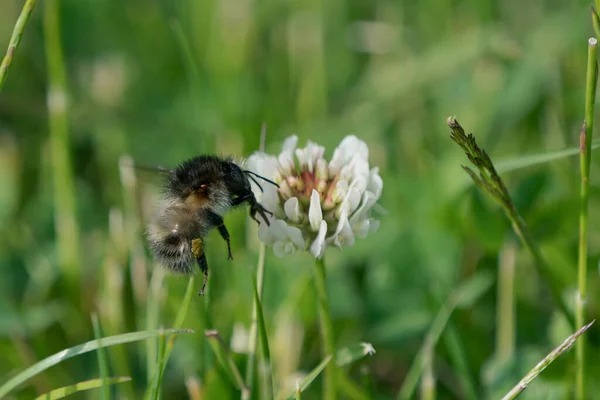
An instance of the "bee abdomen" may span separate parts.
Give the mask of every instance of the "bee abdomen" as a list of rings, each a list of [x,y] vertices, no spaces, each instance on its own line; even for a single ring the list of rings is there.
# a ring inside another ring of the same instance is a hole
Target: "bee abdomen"
[[[193,262],[194,258],[191,246],[191,240],[177,233],[159,237],[149,235],[149,243],[156,260],[163,266],[172,272],[178,273],[189,274],[193,273]]]

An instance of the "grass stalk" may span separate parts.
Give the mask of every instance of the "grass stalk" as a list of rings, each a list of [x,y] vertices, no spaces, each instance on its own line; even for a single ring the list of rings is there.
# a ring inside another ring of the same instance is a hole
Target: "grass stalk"
[[[470,306],[486,292],[493,283],[492,278],[484,273],[480,273],[462,283],[455,289],[451,293],[436,315],[424,339],[424,341],[406,375],[401,388],[397,396],[397,400],[407,400],[412,398],[417,386],[425,365],[428,352],[433,352],[441,336],[449,321],[452,314],[457,307],[461,307]]]
[[[516,246],[514,241],[510,240],[505,243],[504,247],[501,251],[498,264],[497,306],[496,321],[496,355],[500,360],[505,361],[510,359],[514,356],[515,337],[514,339],[515,325],[514,282],[516,251]]]
[[[75,384],[59,388],[39,396],[34,399],[37,400],[55,400],[63,398],[79,392],[85,391],[100,387],[105,387],[115,384],[132,381],[131,377],[111,377],[104,379],[95,379],[79,382]]]
[[[101,347],[107,347],[127,343],[150,339],[163,334],[170,335],[185,333],[193,333],[193,330],[179,329],[168,329],[164,331],[147,331],[133,332],[120,335],[105,337],[100,341],[94,340],[65,349],[40,361],[14,376],[6,382],[0,385],[0,398],[4,397],[13,390],[37,375],[50,368],[70,358],[96,350]]]
[[[566,339],[562,344],[557,347],[536,365],[533,369],[529,371],[527,375],[504,396],[501,400],[510,400],[514,399],[527,388],[527,387],[541,372],[557,358],[571,348],[574,343],[586,330],[590,328],[594,321],[593,321],[578,330]]]
[[[561,288],[544,258],[539,247],[533,238],[525,222],[517,210],[505,185],[488,154],[480,148],[472,134],[467,135],[462,127],[454,117],[449,117],[447,123],[451,130],[451,139],[463,149],[469,160],[478,170],[479,174],[470,168],[463,166],[464,170],[469,174],[474,182],[478,186],[500,204],[511,223],[514,231],[523,245],[532,256],[536,270],[544,282],[549,286],[551,294],[556,304],[565,318],[574,329],[575,325],[575,320],[569,308],[561,295]]]
[[[324,357],[335,356],[336,352],[334,341],[333,325],[331,315],[329,302],[327,293],[326,276],[324,259],[315,259],[315,273],[314,277],[315,285],[318,301],[322,347],[322,352]],[[326,367],[324,373],[323,400],[332,400],[336,399],[336,377],[337,369],[335,360]]]
[[[6,54],[0,66],[0,91],[1,93],[7,77],[9,68],[10,68],[14,55],[22,39],[26,25],[32,13],[36,3],[36,0],[27,0],[24,5],[20,14],[17,20],[11,36]]]
[[[587,285],[588,230],[588,214],[589,182],[591,155],[591,142],[593,134],[594,108],[596,92],[597,74],[596,48],[598,42],[596,38],[590,38],[588,42],[588,60],[586,86],[585,117],[580,136],[580,147],[581,151],[580,164],[581,187],[580,192],[580,226],[578,260],[578,292],[575,303],[576,313],[576,326],[583,326],[586,317]],[[576,376],[575,399],[582,400],[586,398],[585,391],[585,338],[581,338],[576,344]]]
[[[106,349],[102,347],[99,347],[97,351],[100,377],[103,383],[101,389],[101,398],[104,400],[110,400],[110,394],[108,386],[108,376],[109,370]],[[100,345],[101,345],[102,332],[98,316],[96,314],[92,314],[92,320],[95,339],[99,341]]]
[[[80,240],[76,217],[76,210],[74,184],[69,147],[69,127],[67,115],[68,104],[66,70],[60,36],[59,0],[45,0],[44,5],[44,19],[43,23],[48,76],[47,100],[51,154],[52,163],[53,191],[54,196],[56,241],[60,267],[64,278],[65,286],[70,290],[80,287],[79,280],[79,258]]]
[[[435,378],[434,374],[433,365],[434,352],[432,347],[428,347],[425,352],[424,361],[424,367],[423,376],[421,382],[421,400],[435,400],[436,397],[435,392]]]
[[[166,363],[165,354],[166,344],[166,340],[164,332],[162,328],[159,330],[161,333],[158,337],[157,357],[156,361],[155,374],[151,386],[151,390],[149,398],[152,400],[158,400],[160,396],[160,389],[162,381],[163,373]]]

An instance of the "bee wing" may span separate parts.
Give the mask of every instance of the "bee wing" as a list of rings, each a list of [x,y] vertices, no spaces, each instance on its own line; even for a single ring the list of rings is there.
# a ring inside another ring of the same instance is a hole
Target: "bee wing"
[[[162,181],[171,174],[174,170],[160,166],[152,166],[142,165],[134,163],[130,157],[126,156],[121,159],[120,166],[121,174],[124,176],[140,175],[141,180],[153,180]]]

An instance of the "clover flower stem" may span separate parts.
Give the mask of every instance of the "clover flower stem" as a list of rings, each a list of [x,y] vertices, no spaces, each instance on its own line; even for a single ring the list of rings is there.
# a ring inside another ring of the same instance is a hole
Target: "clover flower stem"
[[[586,317],[587,275],[588,241],[588,210],[589,182],[591,155],[591,146],[593,130],[594,109],[597,78],[597,66],[596,55],[597,39],[590,37],[588,48],[588,64],[586,84],[585,117],[580,136],[580,174],[581,178],[580,199],[580,228],[578,256],[578,291],[575,303],[576,325],[582,326]],[[576,371],[576,378],[575,399],[580,400],[586,398],[585,389],[585,338],[581,338],[575,345]]]
[[[318,303],[320,322],[320,327],[322,339],[322,345],[323,357],[331,356],[335,357],[336,351],[334,341],[333,326],[327,292],[325,265],[323,258],[315,260],[315,274],[314,279],[316,292],[318,299]],[[323,400],[332,400],[336,399],[336,376],[337,370],[335,360],[327,365],[324,372]]]
[[[252,319],[249,334],[248,354],[246,368],[245,384],[250,390],[246,391],[242,391],[241,398],[242,400],[246,400],[250,399],[253,385],[256,362],[257,336],[258,326],[258,304],[253,301]],[[258,295],[262,301],[263,286],[266,255],[266,246],[262,243],[260,243],[259,250],[259,255],[257,265],[256,279]]]

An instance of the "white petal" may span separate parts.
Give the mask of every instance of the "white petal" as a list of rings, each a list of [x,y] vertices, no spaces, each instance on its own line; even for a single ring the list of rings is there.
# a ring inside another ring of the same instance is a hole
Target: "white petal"
[[[368,191],[364,193],[360,207],[356,211],[350,218],[350,223],[352,224],[356,223],[359,219],[365,218],[370,209],[374,206],[377,200],[376,196]]]
[[[278,161],[276,157],[259,152],[256,152],[249,157],[246,163],[246,169],[272,180],[278,180]],[[258,201],[260,202],[263,194],[259,187],[251,179],[251,187]],[[264,189],[266,185],[262,185]],[[266,186],[272,186],[271,184]]]
[[[353,156],[358,156],[368,161],[368,148],[365,142],[361,141],[355,135],[351,135],[345,137],[335,150],[330,164],[330,172],[333,174],[337,174],[343,166],[349,163]]]
[[[348,216],[350,215],[355,211],[359,205],[361,200],[361,194],[355,187],[350,187],[344,199],[336,211],[336,216],[341,217],[342,212],[346,212]]]
[[[320,225],[319,231],[316,238],[311,245],[310,250],[314,257],[318,259],[322,257],[325,251],[326,247],[325,238],[327,231],[327,222],[323,220]]]
[[[353,225],[352,226],[353,231],[356,237],[363,238],[365,238],[368,234],[370,230],[370,220],[365,218],[359,221]]]
[[[290,174],[295,167],[293,157],[294,151],[297,144],[298,139],[296,135],[294,135],[287,138],[284,142],[282,148],[282,152],[279,154],[278,159],[281,170],[286,174]]]
[[[373,233],[377,231],[378,230],[380,226],[380,220],[370,219],[369,229],[369,233]]]
[[[312,141],[308,141],[306,148],[296,149],[295,152],[299,162],[301,169],[306,170],[312,173],[315,169],[316,161],[322,157],[324,153],[324,147],[318,145]]]
[[[286,249],[285,251],[286,243],[282,241],[278,241],[280,242],[276,242],[273,246],[273,251],[275,255],[276,256],[280,258],[284,257],[286,254]]]
[[[332,200],[335,202],[339,202],[343,201],[348,191],[349,185],[347,181],[342,179],[337,182],[332,193]]]
[[[288,152],[292,153],[296,147],[297,146],[298,138],[296,135],[292,135],[284,140],[282,147],[282,152]]]
[[[320,197],[318,192],[314,189],[313,189],[310,200],[309,215],[309,220],[311,228],[314,232],[318,231],[323,217],[320,201]]]
[[[268,246],[272,246],[275,242],[274,236],[271,234],[270,227],[265,224],[260,224],[258,230],[258,234],[259,240],[263,243]]]
[[[292,254],[292,256],[295,252],[296,248],[292,242],[286,242],[284,251],[285,251],[286,254]]]
[[[298,248],[304,250],[305,246],[305,241],[302,234],[302,231],[296,227],[286,226],[286,231],[287,236],[290,240],[293,245]]]
[[[340,249],[345,246],[352,246],[354,243],[354,235],[351,227],[347,218],[347,214],[344,210],[341,215],[335,232],[333,236],[328,239],[330,243],[332,243]]]
[[[339,248],[346,246],[352,246],[355,241],[353,232],[348,220],[345,220],[342,231],[339,234],[335,243]]]
[[[292,197],[287,200],[284,205],[284,209],[285,213],[289,220],[293,222],[298,223],[300,220],[300,211],[298,199],[296,197]]]
[[[292,171],[295,167],[293,158],[291,154],[286,152],[282,152],[278,157],[278,161],[282,172],[287,175],[291,174]]]
[[[326,180],[329,178],[328,169],[328,165],[325,159],[321,158],[319,158],[316,162],[316,175],[318,179]]]
[[[375,194],[376,198],[380,198],[383,186],[383,181],[379,174],[379,168],[375,167],[371,169],[369,176],[369,181],[367,186],[367,190],[368,190]]]

